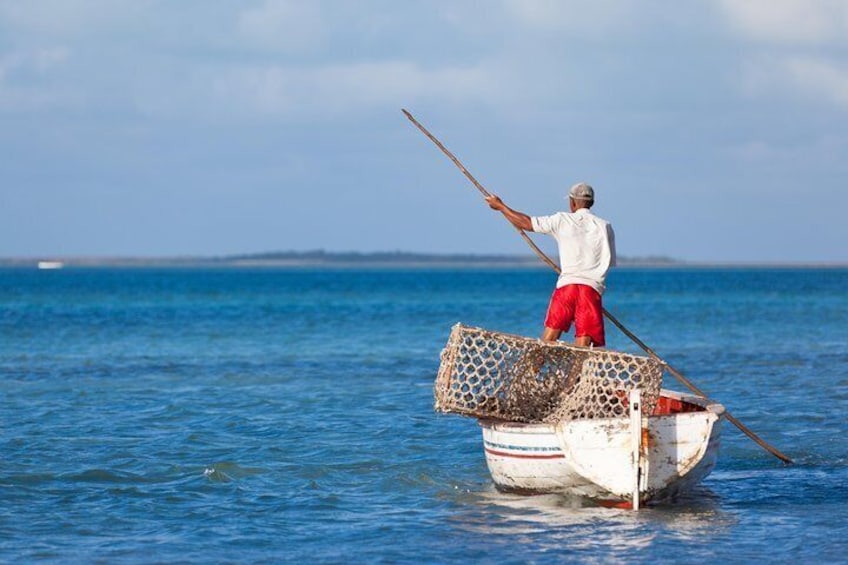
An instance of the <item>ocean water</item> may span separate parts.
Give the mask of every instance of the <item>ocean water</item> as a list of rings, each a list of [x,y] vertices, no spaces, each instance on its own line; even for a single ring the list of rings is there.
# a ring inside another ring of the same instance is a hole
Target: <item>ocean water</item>
[[[848,551],[848,269],[658,269],[620,268],[611,273],[605,306],[648,345],[754,431],[796,461],[787,467],[725,421],[718,466],[700,487],[680,500],[635,512],[601,508],[568,496],[512,496],[495,491],[486,469],[479,428],[473,419],[433,413],[432,387],[440,351],[454,322],[525,335],[538,336],[554,276],[544,269],[90,269],[68,268],[57,271],[0,268],[0,562],[114,563],[193,562],[443,563],[682,562],[847,562]],[[610,348],[641,352],[608,324]],[[667,376],[666,387],[684,390]]]

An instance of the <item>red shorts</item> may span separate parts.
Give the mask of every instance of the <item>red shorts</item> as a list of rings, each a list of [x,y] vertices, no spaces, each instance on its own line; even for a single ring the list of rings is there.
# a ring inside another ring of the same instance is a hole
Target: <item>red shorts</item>
[[[594,346],[600,347],[605,345],[605,338],[601,295],[593,288],[587,285],[579,284],[571,284],[555,289],[552,295],[545,322],[546,327],[568,332],[572,323],[575,323],[575,337],[590,336]]]

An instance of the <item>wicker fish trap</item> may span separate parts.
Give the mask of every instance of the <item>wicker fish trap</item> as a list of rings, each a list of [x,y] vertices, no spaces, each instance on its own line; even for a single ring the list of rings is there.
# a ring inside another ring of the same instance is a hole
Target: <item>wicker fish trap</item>
[[[552,343],[457,324],[453,327],[447,344],[441,355],[441,362],[435,385],[435,410],[477,417],[533,423],[543,422],[552,423],[570,419],[619,417],[626,415],[629,391],[637,387],[642,391],[643,412],[649,415],[653,411],[660,393],[664,365],[654,359],[606,350],[578,347],[559,342]]]

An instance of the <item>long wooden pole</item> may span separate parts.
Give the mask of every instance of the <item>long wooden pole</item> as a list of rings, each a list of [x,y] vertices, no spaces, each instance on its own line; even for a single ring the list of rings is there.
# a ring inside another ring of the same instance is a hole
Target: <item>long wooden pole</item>
[[[402,108],[402,111],[410,121],[442,151],[461,171],[483,195],[485,198],[491,195],[448,149],[406,110]],[[538,256],[544,262],[553,268],[554,270],[559,271],[559,267],[542,251],[536,245],[523,229],[514,226],[521,236]]]
[[[677,370],[666,362],[608,311],[604,308],[603,313],[616,327],[651,357],[664,365],[669,372],[691,391],[700,396],[707,398],[705,394]],[[490,196],[490,194],[448,149],[406,110],[402,109],[405,116],[451,160],[484,196]],[[746,426],[740,422],[727,411],[725,411],[725,418],[767,451],[787,464],[794,463],[791,459],[763,440]],[[522,237],[539,257],[559,274],[560,268],[542,251],[538,247],[522,229],[515,227]]]

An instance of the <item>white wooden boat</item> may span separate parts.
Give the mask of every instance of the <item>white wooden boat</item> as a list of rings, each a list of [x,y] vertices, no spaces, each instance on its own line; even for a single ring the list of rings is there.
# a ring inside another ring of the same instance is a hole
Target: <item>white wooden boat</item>
[[[652,414],[645,417],[638,411],[639,396],[630,397],[630,416],[608,418],[567,420],[556,424],[531,424],[480,418],[486,462],[498,490],[522,493],[568,493],[593,499],[604,505],[636,509],[642,504],[670,499],[704,479],[715,467],[720,440],[720,426],[725,407],[707,399],[663,389],[658,403]]]

